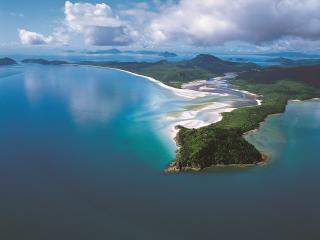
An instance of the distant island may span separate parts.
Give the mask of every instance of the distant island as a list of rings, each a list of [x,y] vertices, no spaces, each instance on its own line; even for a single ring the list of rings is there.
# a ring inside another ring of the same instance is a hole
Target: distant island
[[[10,58],[6,57],[4,58],[0,58],[0,66],[9,65],[13,65],[18,63],[14,60]]]
[[[176,159],[167,167],[166,172],[175,172],[192,170],[197,171],[216,166],[251,166],[264,162],[267,157],[259,151],[243,137],[246,133],[259,127],[268,115],[284,112],[288,101],[296,99],[303,100],[320,97],[320,64],[314,65],[283,67],[270,67],[264,68],[252,63],[244,63],[225,61],[209,54],[201,54],[190,60],[185,60],[176,62],[160,61],[152,63],[148,62],[101,62],[85,61],[77,64],[115,68],[155,78],[170,86],[179,87],[188,82],[218,76],[228,72],[238,72],[238,78],[228,80],[234,88],[251,92],[260,96],[261,105],[239,108],[230,112],[225,112],[221,121],[198,129],[190,129],[180,126],[176,137],[177,149]],[[53,64],[49,61],[30,60],[22,61],[28,63]],[[65,61],[57,61],[53,63],[65,64]]]
[[[273,58],[268,60],[267,62],[276,63],[287,66],[294,66],[309,65],[313,65],[320,64],[320,58],[318,59],[301,59],[295,60],[283,57],[279,57],[277,58]]]
[[[302,58],[306,59],[315,58],[320,58],[320,54],[308,53],[300,52],[288,51],[285,51],[281,52],[275,52],[261,53],[257,55],[265,56],[269,56],[279,58],[279,57],[290,58]]]
[[[32,63],[46,65],[55,65],[70,64],[70,63],[66,61],[57,60],[53,60],[49,61],[51,60],[39,59],[25,59],[21,61],[24,63],[28,63],[28,64]]]

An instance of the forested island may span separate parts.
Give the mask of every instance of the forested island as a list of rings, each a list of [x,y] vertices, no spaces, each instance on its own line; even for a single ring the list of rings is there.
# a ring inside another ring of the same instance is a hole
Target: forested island
[[[6,57],[4,58],[0,58],[0,66],[3,65],[1,66],[8,65],[13,65],[18,63],[14,60],[10,58]]]
[[[38,59],[25,59],[21,61],[23,62],[21,63],[31,63],[45,65],[55,65],[70,64],[69,62],[60,60],[54,60]]]
[[[116,68],[152,77],[168,85],[179,87],[183,84],[194,80],[205,79],[228,72],[238,72],[238,77],[229,81],[235,88],[259,95],[262,101],[261,105],[239,108],[231,112],[223,113],[222,121],[197,129],[189,129],[178,125],[179,131],[176,137],[177,147],[176,158],[165,171],[172,172],[191,170],[200,170],[215,166],[231,166],[253,165],[265,161],[266,157],[256,149],[253,145],[246,141],[243,135],[248,132],[259,127],[260,123],[269,115],[284,112],[288,101],[296,99],[303,100],[320,97],[320,64],[284,67],[272,67],[264,68],[252,63],[241,63],[225,61],[211,55],[201,54],[192,59],[176,62],[171,62],[163,60],[158,62],[96,62],[88,61],[77,63],[81,65],[87,65]],[[58,64],[68,64],[63,61],[29,60],[23,63]]]

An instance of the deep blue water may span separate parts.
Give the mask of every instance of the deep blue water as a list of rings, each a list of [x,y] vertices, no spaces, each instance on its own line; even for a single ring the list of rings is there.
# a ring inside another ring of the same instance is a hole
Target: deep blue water
[[[87,67],[30,65],[0,69],[0,239],[182,239],[319,239],[320,190],[318,185],[320,178],[319,144],[320,140],[320,101],[290,103],[285,114],[271,116],[257,133],[246,137],[263,151],[270,152],[273,157],[266,166],[239,170],[218,170],[207,173],[164,174],[163,169],[174,157],[172,146],[157,133],[157,116],[155,112],[173,108],[182,101],[168,91],[142,78],[112,70]]]

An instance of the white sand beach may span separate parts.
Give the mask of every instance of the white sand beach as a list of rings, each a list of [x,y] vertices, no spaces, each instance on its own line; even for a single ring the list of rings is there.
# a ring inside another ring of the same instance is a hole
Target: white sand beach
[[[208,96],[214,94],[210,93],[196,91],[185,89],[180,89],[169,86],[165,84],[160,81],[148,76],[138,74],[128,71],[120,69],[114,68],[109,68],[111,69],[121,71],[121,72],[125,72],[132,75],[141,77],[153,82],[158,85],[171,91],[176,95],[182,97],[190,99],[194,99],[200,97]]]
[[[160,130],[174,142],[178,131],[177,126],[182,126],[188,128],[193,128],[197,129],[221,121],[223,112],[229,112],[235,109],[229,102],[216,102],[210,101],[200,104],[189,103],[189,108],[185,108],[180,111],[172,113],[173,112],[167,114],[161,118],[161,124],[162,126]],[[109,68],[111,69],[124,72],[136,76],[142,77],[154,83],[163,88],[170,90],[176,95],[190,101],[200,98],[210,96],[227,96],[230,94],[224,93],[220,93],[208,92],[211,90],[220,86],[223,87],[227,87],[226,79],[232,79],[238,75],[234,73],[226,73],[225,76],[213,78],[210,81],[206,80],[198,80],[183,84],[181,90],[167,85],[151,77],[150,77],[124,70],[115,68]],[[232,89],[232,90],[257,97],[258,96],[249,92]],[[199,87],[198,90],[186,89],[189,87]],[[261,101],[256,99],[257,105],[261,105]],[[207,86],[201,86],[205,84]]]

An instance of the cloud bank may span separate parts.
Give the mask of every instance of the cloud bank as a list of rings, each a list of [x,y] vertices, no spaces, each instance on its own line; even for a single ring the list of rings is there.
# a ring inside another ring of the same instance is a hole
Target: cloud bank
[[[158,3],[155,8],[150,8],[148,4],[143,2],[133,7],[128,7],[115,14],[109,5],[104,3],[98,4],[65,2],[64,11],[64,18],[62,26],[65,35],[73,33],[82,34],[85,44],[101,46],[107,45],[109,46],[128,45],[133,43],[143,45],[180,44],[186,44],[200,46],[211,46],[220,45],[232,41],[241,41],[261,45],[268,43],[285,45],[284,43],[294,42],[300,45],[302,40],[314,44],[318,44],[320,40],[320,0],[314,0],[203,0],[199,1],[189,0],[181,0],[179,1],[170,1],[162,5]],[[22,43],[37,44],[45,44],[62,41],[54,41],[55,35],[45,37],[41,34],[26,31],[19,34]],[[62,33],[57,39],[62,39]]]
[[[288,36],[294,36],[309,39],[320,39],[320,0],[258,0],[204,0],[200,1],[186,0],[181,0],[179,3],[163,10],[147,27],[152,37],[155,42],[180,40],[184,39],[192,44],[199,45],[210,45],[221,44],[230,41],[246,41],[257,44],[264,42],[276,40]]]

